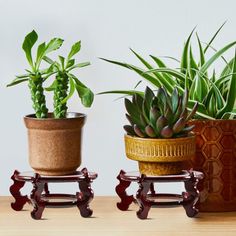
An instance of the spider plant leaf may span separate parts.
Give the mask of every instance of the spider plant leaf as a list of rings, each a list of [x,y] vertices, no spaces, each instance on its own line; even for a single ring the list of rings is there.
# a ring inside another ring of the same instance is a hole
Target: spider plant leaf
[[[205,62],[203,66],[200,68],[199,72],[202,74],[204,74],[207,70],[217,58],[218,58],[225,52],[229,49],[236,44],[236,41],[235,41],[231,43],[230,43],[216,52],[209,60]]]
[[[215,118],[209,115],[207,110],[204,104],[203,104],[199,102],[198,103],[198,107],[196,113],[199,116],[203,118],[210,119],[210,120],[214,120]],[[187,107],[189,111],[193,110],[194,105],[195,107],[196,101],[192,100],[189,100],[188,103],[188,107]]]
[[[112,91],[107,91],[98,93],[98,95],[107,94],[123,94],[131,96],[135,94],[139,94],[140,96],[144,97],[144,92],[135,90],[110,90]]]
[[[213,92],[215,95],[217,107],[217,111],[218,110],[222,109],[225,105],[225,101],[222,95],[222,94],[215,84],[216,83],[212,82],[212,86]]]
[[[75,43],[72,47],[68,55],[67,60],[68,61],[76,54],[80,51],[81,47],[81,41],[79,41]]]
[[[37,33],[33,30],[33,31],[26,35],[26,36],[23,43],[22,47],[25,53],[27,59],[31,67],[34,68],[33,62],[32,60],[32,56],[31,52],[32,48],[36,42],[38,38],[38,37]]]
[[[234,109],[234,105],[236,100],[236,67],[236,50],[235,52],[234,63],[232,71],[232,74],[231,78],[229,82],[229,90],[227,95],[226,102],[225,106],[218,112],[217,117],[218,118],[222,118],[222,117],[225,113],[230,112]],[[227,115],[223,117],[226,118],[227,118]]]
[[[7,84],[7,87],[10,87],[21,83],[29,80],[29,78],[17,78],[14,80],[9,84]]]
[[[105,59],[103,58],[99,58],[110,63],[118,65],[134,71],[138,74],[142,76],[144,79],[148,81],[152,84],[157,87],[161,87],[162,86],[158,80],[154,77],[150,75],[145,73],[145,71],[139,68],[129,64],[116,61]]]
[[[232,58],[226,65],[222,71],[220,77],[223,77],[231,73],[232,71],[232,70],[234,63],[234,58]]]
[[[170,83],[172,86],[176,86],[177,84],[175,80],[169,75],[166,73],[162,73],[162,74],[166,81]],[[166,66],[163,62],[163,61],[158,58],[154,56],[150,55],[150,56],[155,62],[159,67],[160,68],[166,68]]]
[[[188,71],[191,78],[192,80],[195,76],[196,74],[196,70],[197,71],[199,70],[196,62],[195,61],[192,51],[192,47],[190,45],[189,47],[189,59],[188,63],[189,63],[188,67]]]
[[[206,53],[206,52],[211,45],[214,40],[220,31],[223,27],[225,25],[226,21],[219,27],[219,28],[213,36],[207,45],[204,50],[204,53]]]
[[[182,55],[181,62],[181,73],[185,74],[186,72],[187,74],[188,64],[188,60],[189,46],[191,37],[196,27],[191,31],[191,32],[188,38],[187,39],[186,43],[185,43]]]
[[[205,64],[205,57],[204,50],[203,50],[201,42],[197,33],[196,34],[196,35],[198,43],[200,58],[199,67],[200,65],[200,67]]]
[[[137,53],[131,48],[130,47],[131,52],[145,65],[148,69],[153,69],[153,67],[144,59]]]

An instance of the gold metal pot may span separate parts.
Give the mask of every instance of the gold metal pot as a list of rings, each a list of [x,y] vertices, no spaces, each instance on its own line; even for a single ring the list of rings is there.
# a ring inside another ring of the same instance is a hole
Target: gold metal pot
[[[42,175],[48,175],[53,176],[70,174],[74,173],[81,163],[81,138],[82,128],[85,122],[86,117],[84,114],[76,113],[67,113],[67,118],[61,119],[50,118],[42,119],[35,118],[35,115],[29,115],[24,117],[24,121],[28,131],[29,162],[31,167],[38,173]]]
[[[164,175],[177,174],[181,173],[183,166],[183,162],[184,162],[193,158],[195,154],[195,136],[191,134],[190,136],[182,138],[166,139],[160,139],[142,138],[125,135],[125,144],[126,154],[129,159],[135,160],[139,162],[139,169],[141,173],[148,175]]]

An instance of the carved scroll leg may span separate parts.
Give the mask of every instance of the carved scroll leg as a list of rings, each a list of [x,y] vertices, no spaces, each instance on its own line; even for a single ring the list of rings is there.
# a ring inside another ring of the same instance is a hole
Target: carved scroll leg
[[[27,195],[22,196],[20,191],[21,189],[25,184],[25,182],[23,181],[18,181],[16,178],[16,177],[19,173],[16,169],[14,173],[11,177],[11,178],[13,181],[14,182],[12,186],[11,184],[10,191],[10,192],[15,199],[15,202],[11,204],[12,209],[16,210],[14,211],[19,211],[23,209],[23,208],[27,201],[28,203],[29,201]]]
[[[147,199],[147,194],[150,188],[150,182],[145,182],[144,178],[143,174],[139,182],[139,188],[136,195],[137,200],[139,204],[139,211],[138,209],[137,214],[138,218],[142,219],[146,219],[148,215],[148,213],[152,205],[152,203],[148,200]]]
[[[121,202],[117,203],[117,208],[123,211],[129,210],[128,209],[130,205],[134,200],[134,199],[133,195],[127,195],[126,190],[130,185],[132,183],[129,181],[125,181],[121,179],[121,175],[125,174],[125,173],[122,169],[117,177],[120,183],[115,187],[116,192],[120,198],[121,200]]]
[[[78,182],[79,186],[81,192],[77,192],[76,194],[77,198],[77,206],[80,211],[81,216],[84,217],[89,217],[92,215],[93,211],[89,208],[89,204],[92,200],[94,196],[93,190],[91,188],[91,184],[89,184],[93,181],[89,178],[87,169],[85,167],[82,171],[85,177],[85,179],[81,181]]]
[[[44,189],[45,185],[45,183],[44,182],[40,182],[40,175],[36,173],[34,179],[32,183],[33,185],[33,189],[30,196],[31,201],[34,209],[33,210],[31,213],[31,217],[36,220],[41,219],[43,211],[44,211],[45,205],[45,203],[42,199],[41,201],[41,195]]]
[[[193,173],[191,173],[191,178],[188,180],[184,182],[186,191],[182,194],[183,196],[183,206],[185,210],[188,217],[193,217],[198,213],[198,209],[196,207],[197,202],[198,204],[199,198],[199,192],[197,188],[198,181],[199,180],[194,177]]]

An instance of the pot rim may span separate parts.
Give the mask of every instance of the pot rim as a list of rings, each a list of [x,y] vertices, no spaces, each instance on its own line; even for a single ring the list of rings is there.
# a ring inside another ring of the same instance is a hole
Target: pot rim
[[[148,141],[159,142],[165,142],[167,141],[174,142],[172,141],[176,142],[176,140],[182,141],[190,139],[194,139],[196,136],[192,131],[188,136],[184,137],[176,138],[161,138],[163,139],[159,138],[143,138],[135,136],[130,136],[132,135],[125,134],[124,137],[130,138],[142,141],[146,142],[144,141],[146,141],[150,142]]]
[[[85,118],[86,116],[87,115],[83,113],[73,112],[67,112],[67,117],[65,118],[56,118],[52,117],[44,118],[37,118],[35,117],[35,113],[29,114],[24,116],[24,119],[37,120],[42,121],[47,120],[45,121],[56,120],[65,120],[72,119]],[[52,116],[54,114],[51,112],[47,113]]]
[[[193,120],[189,120],[189,122],[217,122],[215,123],[220,122],[235,122],[236,120],[236,119],[191,119]]]

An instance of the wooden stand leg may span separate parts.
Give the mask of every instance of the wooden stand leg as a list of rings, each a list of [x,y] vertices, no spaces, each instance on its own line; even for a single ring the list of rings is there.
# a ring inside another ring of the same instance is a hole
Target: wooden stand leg
[[[16,177],[19,173],[16,169],[14,173],[11,177],[14,183],[13,184],[10,188],[10,192],[15,199],[15,202],[11,204],[12,209],[16,210],[14,211],[19,211],[23,209],[23,208],[26,203],[26,202],[30,202],[27,196],[27,195],[22,196],[20,191],[21,189],[25,184],[25,182],[24,181],[20,181],[16,180]]]
[[[150,182],[145,182],[144,178],[146,177],[143,174],[139,182],[139,188],[136,195],[136,198],[139,204],[139,211],[138,209],[137,214],[138,218],[142,219],[146,219],[148,215],[148,213],[150,209],[152,204],[151,203],[148,199],[147,201],[147,194],[150,189]]]
[[[150,185],[150,192],[152,196],[155,196],[156,193],[155,190],[153,181]]]
[[[121,202],[117,203],[117,208],[123,211],[129,210],[128,209],[130,205],[134,200],[134,199],[133,195],[127,195],[126,190],[130,185],[132,183],[129,181],[125,181],[121,179],[121,175],[126,173],[122,169],[117,177],[118,181],[119,179],[119,184],[115,187],[116,193],[117,193],[121,200]]]
[[[194,173],[192,172],[190,172],[191,178],[188,180],[184,182],[185,186],[186,192],[182,194],[183,196],[183,206],[185,210],[188,217],[194,217],[198,212],[198,208],[197,210],[196,205],[199,200],[199,192],[197,188],[198,180],[198,179],[194,177]]]
[[[85,167],[82,171],[83,175],[84,173],[85,179],[83,180],[78,182],[79,186],[81,192],[77,192],[76,194],[77,198],[77,206],[80,211],[81,216],[84,217],[89,217],[92,215],[93,211],[89,208],[89,204],[92,200],[94,195],[93,191],[91,188],[91,184],[89,184],[93,181],[89,178],[87,169]]]
[[[39,181],[40,175],[36,173],[34,179],[32,183],[33,185],[33,189],[31,193],[30,198],[34,208],[32,212],[31,213],[31,217],[36,220],[41,219],[43,211],[44,211],[45,206],[45,202],[41,200],[41,195],[44,189],[45,185],[45,183]]]

